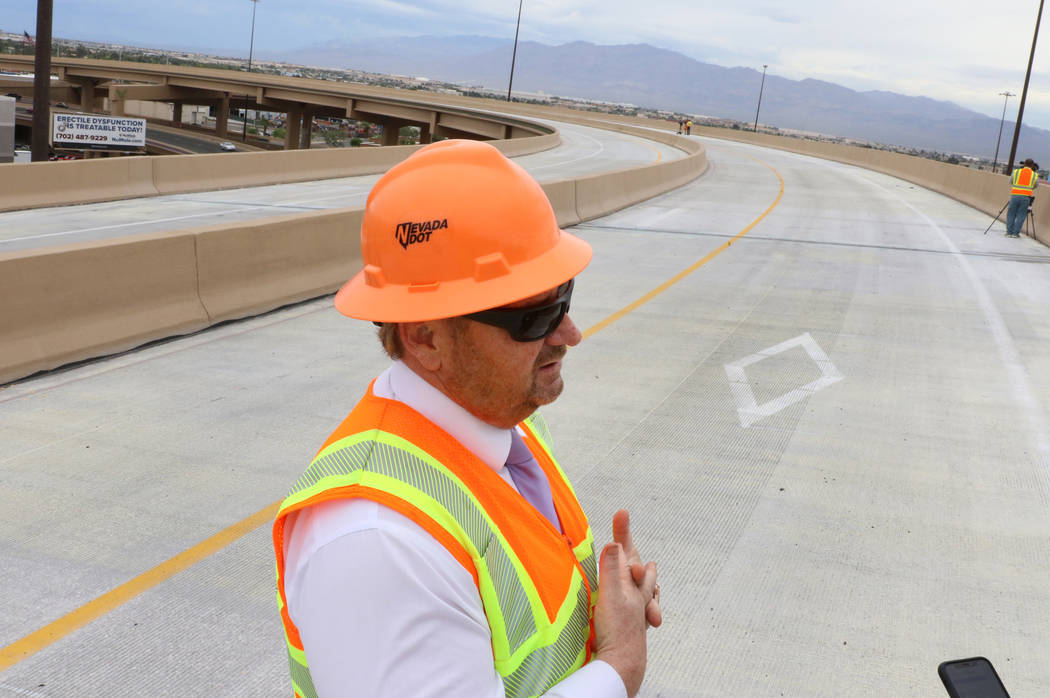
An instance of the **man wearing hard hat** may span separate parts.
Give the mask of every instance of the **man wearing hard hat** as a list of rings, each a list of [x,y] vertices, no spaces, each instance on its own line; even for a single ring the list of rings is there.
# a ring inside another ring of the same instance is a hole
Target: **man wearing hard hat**
[[[1006,223],[1007,237],[1019,238],[1021,229],[1032,203],[1039,177],[1037,164],[1030,158],[1023,161],[1022,166],[1015,169],[1011,177],[1011,195],[1008,205]]]
[[[645,675],[647,626],[662,622],[655,563],[643,564],[631,540],[626,511],[613,517],[613,538],[596,562],[590,525],[553,453],[550,435],[537,408],[556,399],[562,390],[561,365],[568,348],[582,339],[568,312],[575,276],[589,263],[589,244],[559,229],[545,192],[524,170],[486,143],[452,140],[424,147],[382,177],[369,195],[360,234],[364,267],[336,296],[335,307],[346,316],[374,322],[393,364],[375,380],[344,422],[335,430],[282,504],[274,525],[278,596],[297,696],[426,697],[635,696]]]

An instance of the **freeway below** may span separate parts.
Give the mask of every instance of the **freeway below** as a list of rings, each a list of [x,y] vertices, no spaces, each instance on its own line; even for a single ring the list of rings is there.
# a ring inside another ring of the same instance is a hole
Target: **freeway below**
[[[218,144],[223,141],[228,140],[234,144],[238,150],[254,152],[262,151],[263,149],[247,143],[243,143],[236,134],[232,134],[227,138],[221,138],[207,134],[202,134],[192,130],[154,124],[147,124],[147,146],[154,146],[158,145],[181,154],[207,154],[220,152]]]
[[[943,695],[936,668],[944,659],[987,655],[1014,696],[1050,696],[1050,546],[1048,409],[1050,400],[1050,251],[1031,239],[1009,240],[978,211],[893,177],[789,153],[708,139],[709,172],[687,186],[573,229],[595,247],[594,261],[579,277],[571,313],[586,339],[565,357],[566,392],[545,410],[559,455],[588,512],[599,544],[609,540],[611,513],[626,506],[639,548],[659,563],[665,626],[650,632],[649,669],[640,696],[878,697]],[[197,694],[283,696],[291,691],[275,600],[269,522],[277,502],[385,362],[370,324],[340,317],[327,297],[11,385],[0,391],[0,583],[6,598],[0,625],[0,694],[46,696]],[[550,177],[569,174],[551,161]]]
[[[144,198],[94,204],[46,208],[0,213],[0,253],[118,236],[256,219],[282,214],[323,210],[363,205],[368,192],[380,175],[371,175],[300,183]],[[684,153],[676,148],[645,139],[589,127],[546,121],[560,130],[562,145],[548,151],[520,157],[515,160],[542,182],[629,167],[682,157]],[[238,157],[232,153],[223,157]]]
[[[250,151],[262,151],[259,147],[241,142],[235,133],[226,138],[221,138],[189,129],[185,129],[153,123],[147,123],[147,132],[146,137],[147,147],[159,147],[164,150],[182,154],[206,154],[219,152],[218,144],[225,139],[234,142],[239,150]],[[20,125],[32,127],[32,101],[20,103],[16,108],[16,119]],[[80,113],[74,110],[52,107],[52,112]]]

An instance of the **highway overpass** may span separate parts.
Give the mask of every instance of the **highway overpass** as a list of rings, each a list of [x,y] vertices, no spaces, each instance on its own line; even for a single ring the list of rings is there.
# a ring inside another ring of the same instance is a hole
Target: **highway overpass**
[[[512,118],[498,118],[449,105],[442,94],[413,93],[408,96],[397,90],[354,84],[223,70],[137,63],[54,57],[51,62],[52,70],[69,95],[84,113],[103,111],[115,116],[134,115],[126,109],[129,104],[145,102],[165,102],[173,105],[175,123],[180,122],[184,105],[212,106],[216,117],[215,134],[221,138],[228,136],[228,116],[231,108],[283,112],[287,128],[286,149],[310,148],[311,126],[315,117],[337,117],[368,121],[383,126],[383,145],[396,145],[398,131],[402,126],[413,125],[420,127],[422,144],[435,138],[503,139],[536,135],[531,126]],[[33,72],[33,56],[0,54],[0,68]]]

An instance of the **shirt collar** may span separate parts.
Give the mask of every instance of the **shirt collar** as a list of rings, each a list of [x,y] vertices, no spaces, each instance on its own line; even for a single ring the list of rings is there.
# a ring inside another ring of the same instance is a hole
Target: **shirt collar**
[[[502,469],[510,452],[512,431],[491,425],[479,419],[413,371],[401,361],[396,361],[378,377],[373,390],[378,397],[400,401],[418,412],[448,433],[492,469],[497,472]]]

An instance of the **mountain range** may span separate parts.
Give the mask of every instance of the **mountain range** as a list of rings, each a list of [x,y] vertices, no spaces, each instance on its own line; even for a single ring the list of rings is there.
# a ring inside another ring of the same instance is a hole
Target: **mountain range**
[[[579,41],[555,46],[527,41],[518,43],[514,77],[515,91],[633,104],[642,107],[753,122],[762,74],[751,68],[721,66],[697,61],[683,54],[645,44],[600,45]],[[814,79],[792,80],[767,73],[762,94],[760,124],[891,145],[992,158],[1000,125],[995,119],[950,102],[883,91],[856,91],[834,83]],[[512,50],[511,40],[472,36],[421,36],[324,43],[287,53],[279,58],[296,63],[426,78],[468,85],[506,90]],[[1023,126],[1017,156],[1050,162],[1050,131]],[[1005,122],[998,161],[1008,159],[1014,122]]]

